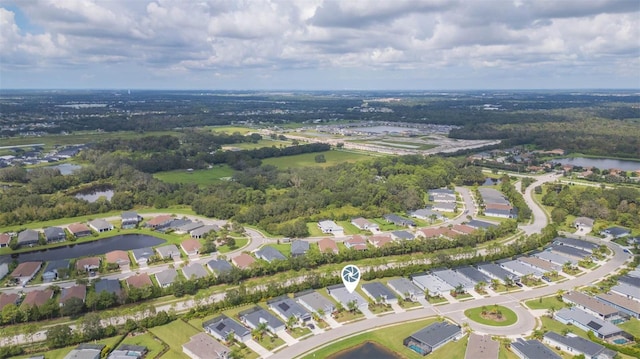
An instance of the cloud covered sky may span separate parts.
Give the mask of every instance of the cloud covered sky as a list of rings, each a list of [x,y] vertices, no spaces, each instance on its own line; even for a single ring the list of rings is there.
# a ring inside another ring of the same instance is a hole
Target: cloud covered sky
[[[640,88],[640,0],[630,0],[340,0],[0,0],[0,88],[285,89],[515,89],[538,88]]]

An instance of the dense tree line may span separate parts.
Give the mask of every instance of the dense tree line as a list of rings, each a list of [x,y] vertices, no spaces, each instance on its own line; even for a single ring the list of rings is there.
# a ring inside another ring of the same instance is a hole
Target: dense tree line
[[[517,209],[518,213],[518,222],[528,222],[532,216],[532,212],[526,203],[523,196],[515,187],[511,182],[510,176],[506,175],[501,178],[501,183],[500,188],[512,205]]]

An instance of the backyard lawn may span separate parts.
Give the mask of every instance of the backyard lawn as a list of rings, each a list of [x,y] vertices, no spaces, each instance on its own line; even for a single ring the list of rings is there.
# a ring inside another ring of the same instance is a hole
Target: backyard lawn
[[[620,324],[617,326],[631,334],[636,338],[640,338],[640,320],[639,320],[635,318],[631,318],[630,320]]]
[[[234,247],[235,248],[230,248],[227,244],[217,247],[217,251],[220,253],[226,253],[243,247],[247,245],[248,241],[249,241],[248,238],[235,238],[236,243]]]
[[[128,336],[123,340],[121,344],[136,345],[143,346],[147,348],[148,352],[146,357],[151,358],[155,358],[164,348],[163,343],[157,339],[150,333],[146,333],[133,336]]]
[[[194,335],[200,333],[200,331],[179,319],[168,324],[150,329],[148,330],[156,336],[170,347],[170,351],[176,358],[183,358],[187,357],[182,353],[182,345],[190,341],[190,338]],[[166,359],[166,356],[162,357]]]

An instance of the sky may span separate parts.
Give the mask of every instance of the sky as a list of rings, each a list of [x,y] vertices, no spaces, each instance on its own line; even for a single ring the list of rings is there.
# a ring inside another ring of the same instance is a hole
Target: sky
[[[640,0],[242,0],[0,0],[0,89],[200,89],[225,90],[410,90],[640,88]]]

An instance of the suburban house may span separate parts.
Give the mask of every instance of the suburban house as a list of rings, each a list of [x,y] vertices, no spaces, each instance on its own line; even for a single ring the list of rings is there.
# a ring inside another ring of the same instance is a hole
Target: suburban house
[[[436,238],[443,237],[449,239],[454,239],[461,234],[455,232],[448,228],[444,227],[438,227],[436,228],[422,228],[417,230],[416,235],[425,238]]]
[[[49,289],[43,290],[37,290],[28,292],[21,303],[21,307],[25,308],[30,307],[39,307],[45,304],[49,299],[53,298],[53,291]]]
[[[250,267],[254,262],[255,264],[255,260],[253,257],[246,253],[242,253],[232,258],[231,261],[234,265],[241,269],[246,269]]]
[[[149,228],[151,228],[155,230],[160,230],[168,227],[172,222],[174,218],[170,215],[162,215],[155,217],[146,222],[145,226]]]
[[[461,327],[445,322],[436,322],[414,333],[403,340],[403,345],[423,356],[428,354],[447,343],[451,341],[460,339],[463,335]]]
[[[0,279],[4,278],[9,272],[9,267],[12,261],[12,259],[8,256],[0,256]]]
[[[519,358],[524,359],[562,359],[562,357],[554,352],[549,348],[547,347],[541,342],[537,340],[525,340],[521,338],[517,338],[516,341],[512,342],[510,346],[512,350]]]
[[[18,301],[20,298],[19,294],[13,293],[8,293],[10,294],[4,293],[0,293],[0,312],[7,305],[12,304],[17,305]]]
[[[588,241],[578,239],[563,237],[557,237],[553,239],[553,244],[562,246],[562,245],[571,247],[591,253],[595,252],[599,247],[599,245]]]
[[[264,260],[270,263],[275,260],[286,260],[287,258],[280,252],[276,249],[270,246],[264,246],[255,252],[255,256],[260,259]]]
[[[99,270],[101,262],[101,259],[98,257],[85,257],[87,258],[82,258],[77,260],[76,263],[76,269],[79,271],[83,271],[90,272]]]
[[[251,333],[248,328],[245,327],[239,323],[225,315],[220,316],[204,322],[203,325],[204,330],[215,338],[222,341],[227,341],[228,336],[231,335],[239,342],[245,342],[251,339]]]
[[[452,203],[448,202],[436,202],[431,205],[430,209],[434,211],[444,212],[453,213],[457,210],[457,206],[455,202]]]
[[[592,228],[594,225],[594,219],[586,217],[577,217],[573,222],[573,226],[578,229],[585,228]]]
[[[467,225],[463,225],[455,224],[457,225],[453,225],[451,229],[455,232],[466,235],[471,234],[476,230],[476,229]]]
[[[552,331],[546,332],[543,337],[543,342],[550,346],[558,348],[562,351],[567,353],[575,357],[576,356],[584,355],[585,358],[596,359],[612,359],[618,354],[614,351],[606,348],[599,344],[575,335],[568,336],[563,336]]]
[[[154,250],[150,247],[143,247],[145,248],[141,248],[132,250],[132,254],[135,261],[138,265],[147,265],[150,258],[150,257],[154,256]]]
[[[371,282],[362,285],[361,287],[364,293],[368,296],[375,302],[379,302],[387,304],[397,303],[398,301],[397,296],[388,288],[383,284],[379,282]]]
[[[493,279],[496,279],[504,283],[507,278],[517,282],[520,280],[520,277],[506,270],[500,266],[496,264],[492,263],[485,263],[487,264],[482,264],[478,266],[479,271],[483,273]]]
[[[311,316],[310,312],[301,305],[292,299],[285,295],[267,301],[269,308],[282,318],[284,321],[288,321],[290,317],[295,317],[299,323],[305,323],[311,320]]]
[[[127,251],[119,250],[115,250],[105,254],[105,260],[107,264],[114,264],[121,268],[130,266],[130,259]]]
[[[294,240],[291,244],[291,255],[292,257],[296,257],[305,255],[308,250],[309,250],[310,246],[309,242],[301,240]]]
[[[562,266],[568,262],[575,266],[578,262],[578,260],[574,258],[567,257],[557,253],[549,251],[543,251],[543,252],[532,254],[532,256],[549,262],[557,265]]]
[[[158,254],[161,259],[179,259],[181,255],[181,253],[177,246],[173,244],[169,244],[171,245],[161,246],[163,247],[157,247],[156,250]]]
[[[410,219],[406,219],[395,214],[387,214],[382,217],[388,222],[398,226],[409,227],[415,227],[416,225],[414,221]]]
[[[455,289],[460,287],[466,292],[474,289],[476,283],[468,279],[464,276],[450,269],[442,269],[440,270],[433,270],[432,274]]]
[[[155,274],[156,280],[161,288],[166,288],[170,286],[175,280],[178,274],[176,269],[172,268],[168,268],[164,270]]]
[[[580,309],[603,320],[611,322],[620,319],[619,311],[615,308],[583,293],[575,291],[571,291],[566,293],[562,296],[563,302],[571,304]]]
[[[215,259],[208,262],[207,261],[207,266],[211,271],[214,275],[219,276],[220,274],[229,272],[233,269],[231,265],[228,261],[220,259]]]
[[[138,224],[138,223],[142,221],[142,217],[137,214],[137,212],[131,211],[126,211],[121,214],[121,228],[124,229],[129,229],[136,228]]]
[[[50,282],[59,278],[62,272],[65,278],[68,277],[68,273],[70,262],[67,258],[62,260],[50,261],[45,268],[42,277],[44,282]]]
[[[229,348],[205,333],[199,333],[191,337],[190,336],[190,341],[182,345],[183,353],[192,359],[228,359],[231,352]]]
[[[488,285],[491,281],[491,278],[485,274],[481,272],[476,268],[471,266],[464,267],[458,267],[454,269],[455,272],[465,277],[476,284],[482,282]]]
[[[369,240],[373,246],[377,248],[381,248],[388,244],[389,243],[393,242],[391,236],[387,235],[374,235],[369,238]]]
[[[336,309],[334,304],[328,299],[319,293],[313,290],[308,290],[294,294],[294,299],[300,304],[307,309],[318,314],[323,313],[326,315],[333,313]]]
[[[343,242],[347,248],[358,250],[365,250],[369,247],[367,247],[367,242],[365,238],[359,235],[355,235]]]
[[[610,237],[614,239],[625,237],[630,235],[631,231],[628,229],[620,227],[614,226],[606,229],[601,232],[601,234]]]
[[[11,238],[8,233],[0,233],[0,248],[7,247],[8,247],[10,242]]]
[[[531,276],[537,279],[541,279],[544,274],[544,272],[532,266],[526,265],[521,262],[517,260],[510,260],[498,262],[500,266],[507,270],[507,271],[511,272],[520,277],[523,277],[527,275]]]
[[[216,225],[205,225],[201,227],[200,227],[189,232],[191,238],[197,239],[201,239],[207,234],[213,231],[218,231],[219,227]]]
[[[502,209],[492,208],[488,208],[484,210],[484,216],[503,218],[517,218],[517,213],[516,209]]]
[[[434,190],[428,190],[428,198],[430,202],[436,202],[443,203],[441,202],[450,203],[455,203],[457,199],[454,191],[446,189],[438,189]]]
[[[96,219],[88,222],[89,227],[99,233],[104,232],[110,231],[114,229],[113,225],[107,221],[103,219]]]
[[[90,228],[86,225],[81,223],[73,223],[75,224],[70,224],[67,228],[70,233],[77,238],[88,236],[92,234],[92,232]]]
[[[407,231],[401,230],[398,231],[395,231],[391,232],[391,236],[393,240],[399,241],[408,240],[413,240],[415,236],[411,233]]]
[[[564,324],[571,324],[585,331],[592,331],[596,337],[604,340],[615,337],[623,337],[631,339],[631,335],[625,332],[613,324],[590,314],[583,310],[578,308],[573,307],[571,308],[564,308],[554,313],[553,318]]]
[[[122,344],[118,346],[118,348],[112,351],[106,359],[141,359],[146,355],[148,351],[145,346]]]
[[[94,282],[94,288],[97,295],[103,292],[107,292],[116,295],[119,299],[122,294],[122,290],[120,281],[116,279],[107,279],[103,278]]]
[[[192,222],[194,221],[189,221],[191,222],[182,225],[176,228],[175,231],[176,234],[185,234],[202,227],[205,225],[202,222],[198,221]]]
[[[19,264],[13,271],[10,275],[18,284],[24,285],[30,281],[37,273],[41,268],[43,262],[24,262]]]
[[[266,323],[268,329],[271,333],[275,333],[280,331],[285,330],[285,324],[280,320],[276,317],[263,308],[256,306],[252,308],[239,313],[239,317],[241,321],[252,329],[258,328],[262,323]]]
[[[135,275],[127,277],[125,281],[129,287],[130,288],[141,288],[151,286],[153,285],[151,279],[147,273],[143,273]]]
[[[183,251],[189,256],[194,256],[199,254],[199,250],[200,250],[202,246],[200,242],[196,239],[191,238],[183,241],[182,241],[180,245]]]
[[[76,298],[82,300],[83,303],[86,298],[86,285],[76,285],[71,287],[66,288],[62,288],[60,293],[59,302],[60,306],[64,306],[66,302],[72,298]]]
[[[329,253],[338,254],[339,250],[336,243],[332,240],[328,238],[324,238],[319,241],[318,242],[318,246],[321,253]]]
[[[562,255],[566,257],[571,257],[575,259],[580,260],[591,257],[591,253],[574,247],[562,245],[553,245],[547,249]]]
[[[355,226],[357,228],[361,230],[366,230],[370,231],[374,233],[380,231],[379,225],[375,223],[373,223],[364,218],[360,217],[351,220],[351,224]]]
[[[39,232],[36,231],[31,229],[27,229],[17,234],[18,235],[17,242],[19,246],[30,246],[37,245],[39,241]]]
[[[618,283],[620,284],[614,286],[609,290],[612,292],[633,300],[640,301],[640,292],[637,287],[624,283]]]
[[[338,237],[344,236],[344,228],[338,225],[334,222],[335,221],[329,220],[318,221],[318,226],[322,232],[323,233],[329,233],[333,234]]]
[[[100,359],[102,350],[106,346],[99,344],[80,344],[77,348],[70,351],[65,358],[66,359]]]
[[[615,293],[607,293],[605,294],[600,294],[596,295],[596,300],[609,305],[619,310],[620,312],[640,320],[640,302]]]
[[[186,279],[190,279],[197,278],[195,279],[203,278],[209,275],[209,273],[202,264],[198,263],[191,263],[191,264],[184,266],[182,269],[183,274]]]
[[[545,272],[560,271],[562,266],[550,262],[536,257],[523,256],[518,258],[517,260],[524,264],[541,271]]]
[[[64,241],[66,238],[66,233],[64,229],[59,227],[48,227],[43,229],[43,231],[46,241],[50,243],[53,242],[57,242]]]
[[[445,282],[438,277],[432,274],[422,273],[410,275],[411,281],[422,290],[426,292],[431,296],[440,296],[443,294],[448,293],[454,289],[454,287]]]
[[[347,290],[344,284],[338,284],[327,287],[327,290],[330,296],[336,300],[337,302],[341,303],[344,308],[348,308],[350,302],[355,302],[358,308],[368,308],[368,301],[355,291],[351,293]]]
[[[423,220],[427,220],[431,221],[438,220],[444,220],[445,218],[442,214],[434,210],[426,208],[422,209],[420,209],[410,212],[409,215],[414,218],[417,218]]]
[[[492,227],[496,227],[498,226],[494,224],[489,222],[477,220],[471,220],[466,224],[469,226],[476,229],[487,229]]]
[[[420,298],[424,298],[424,291],[411,282],[408,278],[398,278],[396,279],[392,279],[388,281],[387,285],[399,295],[406,300],[416,301]]]
[[[473,333],[470,333],[464,359],[498,359],[500,346],[499,342],[492,339],[491,335],[481,335]]]

